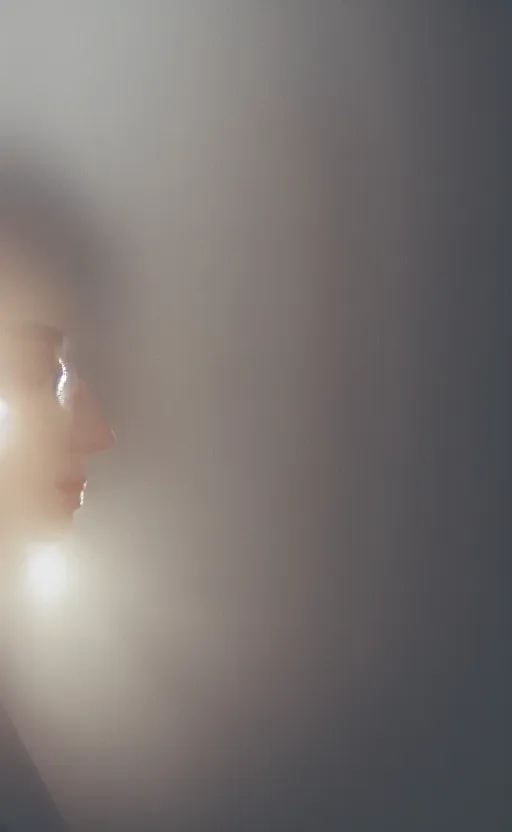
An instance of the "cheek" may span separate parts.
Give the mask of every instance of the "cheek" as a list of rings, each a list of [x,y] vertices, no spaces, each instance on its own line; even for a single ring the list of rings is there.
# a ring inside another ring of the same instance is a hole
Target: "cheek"
[[[9,406],[0,404],[0,478],[9,477],[13,484],[17,482],[29,488],[31,483],[43,482],[54,478],[55,472],[61,468],[67,451],[69,430],[67,415],[57,401],[51,392],[41,391],[18,399]]]

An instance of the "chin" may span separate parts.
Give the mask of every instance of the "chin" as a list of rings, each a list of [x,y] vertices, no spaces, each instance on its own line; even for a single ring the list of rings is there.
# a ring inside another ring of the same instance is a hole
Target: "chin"
[[[72,528],[74,519],[74,511],[67,511],[60,507],[50,511],[38,512],[26,517],[20,522],[19,529],[22,537],[26,539],[34,540],[41,540],[56,539],[68,536]]]
[[[81,499],[66,498],[59,494],[45,489],[33,489],[23,493],[11,491],[4,502],[5,510],[3,514],[1,525],[7,537],[24,540],[40,540],[70,535],[76,513],[81,506]]]
[[[31,524],[27,524],[22,531],[22,535],[26,540],[37,541],[41,542],[46,541],[57,540],[68,537],[72,529],[73,523],[73,518],[67,517],[53,516],[55,517],[35,518]]]

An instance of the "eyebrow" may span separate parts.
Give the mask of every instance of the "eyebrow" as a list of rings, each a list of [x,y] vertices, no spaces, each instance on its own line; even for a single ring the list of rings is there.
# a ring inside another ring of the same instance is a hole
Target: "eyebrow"
[[[18,325],[10,330],[11,334],[21,338],[39,341],[56,349],[65,347],[67,340],[66,333],[57,327],[45,324],[32,322]]]

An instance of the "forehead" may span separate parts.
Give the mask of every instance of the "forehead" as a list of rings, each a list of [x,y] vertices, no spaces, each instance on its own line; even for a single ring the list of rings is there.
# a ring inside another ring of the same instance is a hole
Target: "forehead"
[[[43,262],[33,260],[27,255],[1,243],[0,248],[0,330],[18,332],[46,338],[57,338],[58,334],[67,333],[72,327],[73,317],[71,300],[64,290],[64,281]]]

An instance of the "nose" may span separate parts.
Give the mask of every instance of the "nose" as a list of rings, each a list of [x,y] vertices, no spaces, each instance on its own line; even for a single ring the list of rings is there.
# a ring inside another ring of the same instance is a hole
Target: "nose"
[[[115,435],[104,415],[91,389],[81,378],[77,383],[70,404],[72,412],[73,427],[72,432],[72,443],[75,449],[85,453],[93,453],[105,451],[111,449],[115,443]]]

